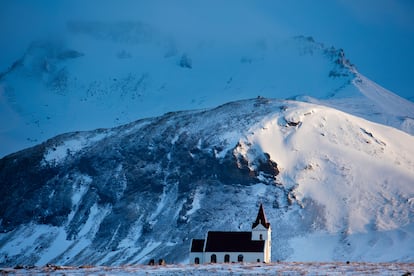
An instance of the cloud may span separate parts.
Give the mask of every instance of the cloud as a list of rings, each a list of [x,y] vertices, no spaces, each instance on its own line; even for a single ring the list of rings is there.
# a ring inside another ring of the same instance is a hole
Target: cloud
[[[142,21],[151,25],[162,31],[181,38],[207,39],[216,39],[222,41],[234,40],[269,35],[274,35],[286,33],[286,31],[281,25],[277,25],[273,19],[262,12],[256,2],[252,1],[238,1],[234,0],[222,1],[217,0],[203,1],[177,0],[165,1],[161,0],[143,1],[119,0],[115,6],[113,1],[104,0],[102,1],[71,1],[67,5],[68,17],[81,19],[96,20],[123,21]]]

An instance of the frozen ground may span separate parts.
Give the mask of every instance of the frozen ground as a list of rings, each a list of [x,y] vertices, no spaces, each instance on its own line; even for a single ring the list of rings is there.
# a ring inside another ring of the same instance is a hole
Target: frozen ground
[[[410,273],[414,272],[414,263],[341,263],[337,262],[323,263],[282,262],[281,262],[268,264],[213,264],[194,266],[196,265],[176,265],[154,266],[136,266],[102,267],[104,266],[92,267],[88,266],[82,267],[58,266],[51,266],[28,268],[6,268],[0,269],[0,273],[6,275],[87,275],[186,275],[261,275],[265,274],[280,275],[411,275]]]

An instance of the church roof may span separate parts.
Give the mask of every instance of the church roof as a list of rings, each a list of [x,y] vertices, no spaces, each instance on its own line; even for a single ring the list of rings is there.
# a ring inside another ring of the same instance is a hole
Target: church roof
[[[252,232],[227,232],[213,231],[209,231],[207,235],[206,245],[205,252],[263,252],[264,250],[265,240],[252,240]]]
[[[189,252],[203,252],[204,246],[204,244],[205,240],[203,239],[193,239],[192,242],[191,247],[191,251]]]
[[[264,211],[263,205],[261,203],[260,205],[257,217],[255,221],[252,225],[252,229],[259,225],[260,224],[266,228],[267,230],[270,226],[270,224],[267,220]]]

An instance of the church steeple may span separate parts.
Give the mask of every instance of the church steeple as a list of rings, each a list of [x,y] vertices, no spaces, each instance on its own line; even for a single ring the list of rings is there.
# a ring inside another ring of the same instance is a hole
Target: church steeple
[[[269,229],[270,225],[270,224],[267,220],[265,215],[263,206],[261,203],[259,209],[255,222],[252,225],[252,229],[254,229],[256,227],[260,224],[267,229]]]

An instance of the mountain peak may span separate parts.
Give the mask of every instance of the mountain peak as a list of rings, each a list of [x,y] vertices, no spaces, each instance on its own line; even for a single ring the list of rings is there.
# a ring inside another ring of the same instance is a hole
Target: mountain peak
[[[45,40],[32,43],[28,50],[0,75],[0,102],[5,128],[0,134],[0,139],[5,146],[0,149],[4,155],[36,144],[60,133],[120,125],[141,118],[157,116],[170,111],[209,108],[229,101],[260,96],[285,99],[299,96],[315,100],[318,104],[327,105],[376,122],[393,126],[414,134],[410,123],[402,121],[401,117],[412,117],[413,104],[406,101],[402,110],[407,110],[411,114],[389,112],[389,102],[399,97],[377,99],[374,93],[367,93],[366,87],[372,87],[371,82],[360,75],[346,57],[343,50],[325,46],[310,37],[299,36],[289,39],[272,38],[253,39],[235,50],[234,46],[212,41],[200,41],[191,46],[160,32],[144,22],[77,21],[68,23],[68,28],[61,39]],[[101,60],[106,60],[107,66],[100,66]]]

